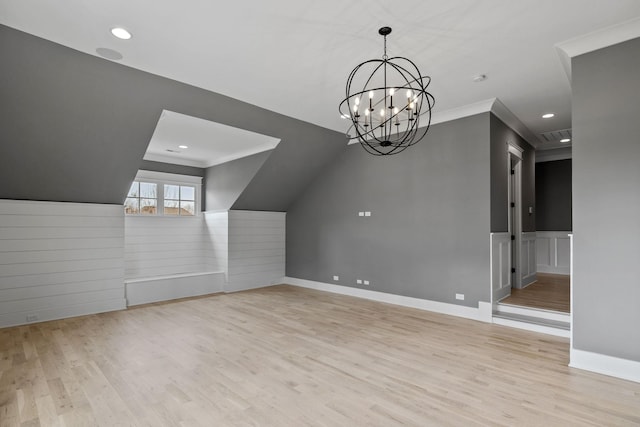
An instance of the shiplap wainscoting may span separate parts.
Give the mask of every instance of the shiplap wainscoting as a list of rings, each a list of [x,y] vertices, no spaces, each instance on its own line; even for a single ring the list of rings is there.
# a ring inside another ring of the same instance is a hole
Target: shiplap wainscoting
[[[572,231],[538,231],[536,239],[536,248],[537,270],[539,272],[545,273],[562,274],[566,275],[570,274],[570,240],[569,236]]]
[[[510,234],[506,232],[491,233],[490,237],[491,253],[491,275],[492,297],[494,303],[510,294],[512,284],[511,281],[510,263],[511,251],[511,243]]]
[[[116,205],[0,200],[0,327],[122,309],[126,307],[124,284],[124,216],[122,206]]]
[[[202,216],[189,217],[151,216],[125,216],[125,277],[129,279],[207,271],[208,265],[205,252],[206,232]]]
[[[126,293],[128,305],[134,305],[213,293],[222,292],[224,285],[224,272],[210,263],[208,249],[211,245],[211,239],[203,215],[193,217],[147,216],[125,216],[125,263]]]
[[[240,211],[229,211],[228,221],[228,282],[225,290],[230,292],[261,287],[278,282],[285,274],[285,254],[286,212]]]
[[[536,232],[523,232],[521,235],[520,266],[520,274],[521,286],[522,288],[536,281],[537,264],[536,263]]]
[[[222,211],[214,212],[203,212],[206,231],[205,236],[205,251],[206,261],[211,271],[222,271],[227,277],[228,271],[228,233],[229,219],[228,211]]]

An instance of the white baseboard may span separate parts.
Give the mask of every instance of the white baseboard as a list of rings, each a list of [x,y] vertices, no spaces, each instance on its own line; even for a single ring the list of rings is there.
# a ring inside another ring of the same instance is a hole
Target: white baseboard
[[[571,348],[570,353],[570,367],[589,371],[601,374],[623,379],[640,383],[640,362],[615,357]]]
[[[537,281],[537,276],[534,272],[534,274],[524,277],[521,280],[521,289],[523,289]]]
[[[492,319],[492,308],[490,303],[486,302],[479,302],[479,307],[475,308],[410,297],[344,286],[289,277],[283,277],[280,282],[296,286],[339,294],[357,297],[370,300],[429,311],[491,323]]]
[[[198,273],[180,274],[168,276],[141,278],[125,280],[127,302],[129,306],[144,304],[175,299],[204,295],[214,293],[222,292],[224,285],[224,272],[196,272]]]
[[[565,275],[569,275],[570,273],[570,267],[568,266],[553,266],[537,264],[537,272],[540,273],[554,274]]]

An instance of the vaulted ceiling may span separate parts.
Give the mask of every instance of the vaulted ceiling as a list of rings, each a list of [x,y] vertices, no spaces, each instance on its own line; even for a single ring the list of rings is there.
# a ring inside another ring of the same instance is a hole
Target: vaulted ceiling
[[[95,56],[109,48],[123,56],[116,62],[225,95],[285,115],[341,132],[347,131],[347,124],[338,117],[337,105],[344,96],[344,84],[351,69],[361,61],[382,56],[382,40],[377,31],[380,26],[391,26],[393,31],[388,40],[389,54],[412,58],[423,73],[432,76],[431,91],[436,97],[435,115],[491,98],[498,98],[534,134],[571,128],[571,97],[569,81],[554,47],[558,43],[640,16],[640,3],[636,0],[451,0],[355,1],[327,0],[321,1],[293,0],[217,2],[200,0],[170,1],[114,0],[101,2],[40,0],[0,0],[0,23]],[[110,35],[110,29],[120,25],[134,34],[130,40],[119,40]],[[546,120],[540,117],[546,112],[555,112],[555,118]],[[473,76],[485,74],[486,80],[475,83]]]

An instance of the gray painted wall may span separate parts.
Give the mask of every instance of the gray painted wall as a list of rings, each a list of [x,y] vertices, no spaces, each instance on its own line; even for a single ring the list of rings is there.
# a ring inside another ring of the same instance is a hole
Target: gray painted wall
[[[479,301],[489,301],[490,147],[490,127],[489,112],[450,122],[434,125],[425,139],[401,154],[388,157],[376,157],[367,153],[358,145],[349,146],[345,153],[325,168],[322,172],[293,204],[287,214],[287,276],[354,287],[358,278],[371,281],[367,289],[431,300],[477,307]],[[372,211],[372,217],[358,217],[358,211]],[[465,293],[465,301],[455,301],[455,293]],[[332,280],[333,274],[340,277],[339,283]]]
[[[345,149],[346,140],[344,135],[227,97],[76,51],[16,30],[0,25],[0,169],[0,198],[121,204],[138,169],[161,112],[165,109],[280,138],[281,142],[267,162],[259,180],[251,180],[247,193],[242,195],[242,209],[284,210],[325,164]]]
[[[491,232],[508,232],[508,184],[507,165],[508,159],[507,142],[511,141],[523,150],[523,156],[521,173],[522,177],[522,232],[536,232],[535,203],[535,152],[533,147],[503,122],[492,114],[491,121]],[[527,212],[530,205],[534,208],[532,216]]]
[[[632,360],[640,361],[640,224],[640,119],[640,38],[573,58],[572,65],[573,112],[573,224],[574,228],[573,345],[578,349]]]
[[[205,179],[206,187],[206,211],[229,210],[270,155],[274,150],[270,150],[211,167],[206,169]]]
[[[572,170],[572,159],[536,163],[535,172],[536,207],[536,227],[538,231],[572,231],[572,207],[571,203],[572,193],[572,182],[571,178]]]

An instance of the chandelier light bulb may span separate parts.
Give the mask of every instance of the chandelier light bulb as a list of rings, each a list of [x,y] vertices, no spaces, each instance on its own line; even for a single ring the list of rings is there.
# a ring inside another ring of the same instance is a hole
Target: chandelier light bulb
[[[357,96],[354,100],[355,105],[358,106],[360,102],[360,98],[358,97]]]
[[[353,107],[353,111],[357,113],[358,109],[358,105],[354,105]]]
[[[365,111],[365,116],[369,116],[370,112],[369,108],[368,110],[367,108]]]
[[[407,93],[407,98],[411,98],[412,94],[412,91],[411,90],[407,90],[406,95]]]
[[[385,116],[385,111],[383,107],[380,111],[380,116],[383,117]]]
[[[390,96],[393,96],[395,92],[395,88],[390,88],[389,93]]]
[[[374,92],[373,91],[369,91],[369,97],[371,100],[374,96]]]

